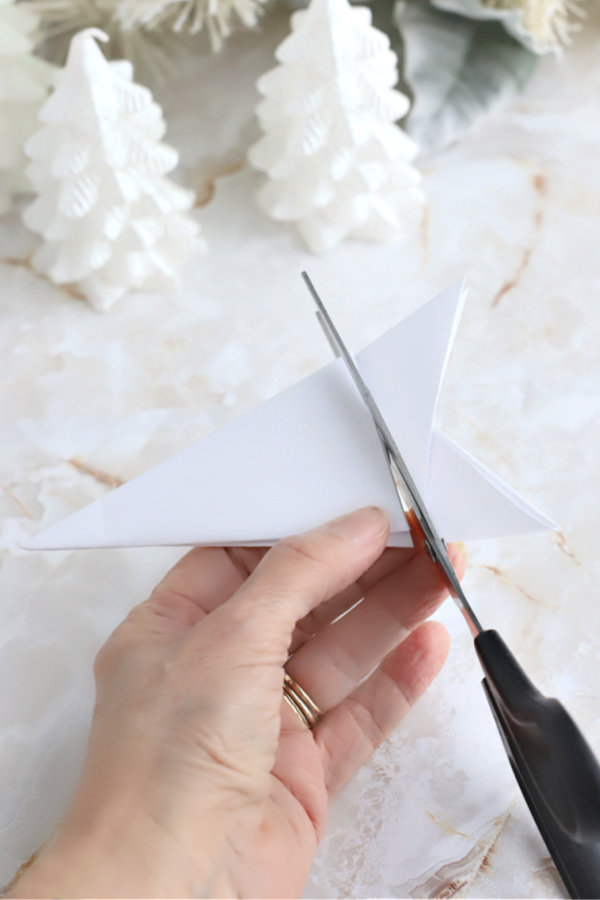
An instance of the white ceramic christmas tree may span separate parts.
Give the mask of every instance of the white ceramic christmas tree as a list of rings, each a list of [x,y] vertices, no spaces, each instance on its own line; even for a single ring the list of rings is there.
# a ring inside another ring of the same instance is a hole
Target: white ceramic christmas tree
[[[274,219],[295,222],[311,251],[325,251],[346,237],[380,241],[390,239],[401,227],[407,210],[422,199],[418,171],[410,164],[418,148],[394,122],[405,115],[409,106],[407,97],[393,89],[397,79],[397,57],[390,49],[388,37],[371,26],[371,11],[364,7],[353,7],[345,0],[313,0],[307,10],[293,14],[291,35],[277,48],[276,57],[281,64],[259,79],[257,86],[266,99],[259,104],[256,112],[265,135],[250,149],[249,160],[254,167],[267,173],[269,179],[258,193],[259,206]]]
[[[133,70],[128,61],[107,62],[94,39],[107,40],[105,33],[89,28],[72,39],[66,67],[55,75],[56,89],[41,109],[40,119],[45,125],[26,143],[26,152],[34,161],[26,171],[38,195],[23,216],[28,227],[44,236],[44,243],[33,259],[35,266],[57,284],[74,284],[96,309],[106,310],[130,290],[162,291],[178,285],[180,264],[202,245],[198,238],[198,225],[185,214],[193,204],[195,195],[164,177],[178,164],[178,153],[160,141],[166,130],[161,110],[148,90],[132,82]]]
[[[24,173],[26,160],[23,148],[25,141],[37,126],[37,112],[48,91],[52,76],[53,67],[31,55],[35,44],[32,35],[37,26],[37,18],[25,4],[16,4],[13,0],[0,0],[0,215],[10,207],[12,194],[29,189]]]

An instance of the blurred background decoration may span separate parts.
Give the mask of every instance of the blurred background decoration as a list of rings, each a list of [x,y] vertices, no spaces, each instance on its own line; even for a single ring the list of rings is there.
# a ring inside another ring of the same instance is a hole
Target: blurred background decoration
[[[195,55],[217,53],[233,30],[254,30],[259,42],[261,17],[286,1],[292,10],[291,33],[275,51],[280,65],[258,80],[257,89],[264,97],[256,112],[264,137],[250,149],[249,162],[268,176],[257,196],[262,210],[274,220],[294,222],[312,252],[329,250],[346,237],[382,241],[406,230],[411,211],[421,203],[420,173],[413,163],[450,145],[500,103],[515,95],[527,82],[541,54],[562,54],[574,31],[583,25],[585,0],[463,0],[374,0],[352,9],[347,0],[311,0],[309,11],[298,10],[299,0],[0,0],[0,213],[8,210],[15,193],[45,190],[45,205],[62,206],[51,163],[43,178],[35,164],[25,169],[23,152],[27,139],[46,121],[40,107],[66,76],[63,68],[53,77],[53,69],[65,65],[73,38],[91,28],[101,29],[109,39],[103,50],[120,74],[154,88],[175,78]],[[90,182],[85,165],[96,165],[95,181],[102,167],[118,170],[147,197],[153,193],[152,177],[165,173],[152,170],[144,153],[132,152],[113,164],[114,148],[103,142],[78,173],[78,185]],[[48,217],[28,215],[25,223],[47,241],[35,258],[52,257],[65,229],[50,227]],[[196,244],[188,223],[185,253],[169,252],[163,282],[177,284],[175,258],[182,262]],[[135,118],[123,123],[119,140],[132,130],[139,131],[129,148],[147,143],[144,126]],[[133,276],[112,287],[111,298],[153,281]],[[93,236],[88,241],[90,259],[107,259],[109,236],[104,234],[101,254]],[[81,250],[60,272],[81,270]],[[123,221],[139,219],[139,210],[122,207]],[[114,301],[94,295],[96,308],[108,308]],[[41,266],[56,283],[56,265]],[[175,168],[178,148],[175,143],[168,166]],[[99,194],[98,209],[113,201]],[[90,105],[103,102],[97,87]],[[202,201],[189,197],[185,210]],[[80,291],[83,276],[72,280]],[[125,89],[119,76],[114,90]],[[163,240],[154,232],[150,244]]]
[[[52,76],[52,67],[33,55],[38,19],[26,3],[15,4],[10,0],[0,0],[0,215],[10,208],[13,194],[27,190],[29,185],[25,175],[26,158],[24,151],[24,142],[36,127],[38,110],[48,91]]]
[[[386,35],[371,25],[371,10],[362,6],[353,7],[345,0],[312,0],[309,10],[296,12],[292,18],[292,33],[278,47],[275,54],[280,64],[260,78],[256,86],[265,99],[258,106],[256,112],[264,134],[248,151],[249,163],[269,176],[257,194],[259,207],[274,220],[295,222],[307,246],[316,254],[332,248],[347,237],[374,242],[386,242],[401,232],[412,207],[420,207],[424,198],[419,186],[420,174],[412,164],[419,148],[395,122],[406,114],[410,104],[406,95],[394,89],[398,79],[398,60]]]
[[[109,37],[98,28],[83,29],[72,39],[66,66],[56,75],[54,91],[39,111],[42,127],[27,140],[24,151],[32,161],[25,171],[37,196],[22,214],[25,226],[45,239],[31,260],[33,267],[56,284],[70,284],[97,310],[107,311],[130,290],[163,292],[180,286],[179,267],[189,256],[205,247],[198,237],[198,224],[186,215],[195,203],[195,194],[164,177],[178,165],[179,153],[161,141],[166,128],[161,111],[148,88],[133,83],[133,66],[127,61],[106,61],[96,40],[107,42]]]
[[[562,52],[569,44],[572,33],[583,25],[586,0],[398,0],[368,0],[373,12],[373,25],[388,34],[400,59],[400,89],[414,98],[414,109],[406,123],[409,131],[424,141],[425,150],[434,150],[454,139],[499,100],[522,88],[533,70],[537,55]],[[187,53],[218,51],[232,31],[242,28],[260,30],[260,18],[273,4],[286,2],[294,9],[308,4],[302,0],[17,0],[15,5],[39,16],[38,53],[56,65],[64,65],[71,37],[83,28],[92,26],[102,28],[111,38],[107,52],[110,57],[130,59],[136,70],[136,79],[147,82],[171,77]],[[4,17],[15,0],[0,0],[0,14]]]
[[[374,25],[389,35],[401,59],[399,88],[414,95],[419,111],[413,117],[412,130],[426,139],[427,149],[434,150],[455,137],[495,103],[523,87],[540,54],[561,52],[569,43],[572,32],[583,24],[585,0],[396,0],[367,0],[373,9]],[[308,4],[303,0],[16,0],[21,5],[33,8],[41,18],[42,54],[56,64],[64,64],[70,38],[82,28],[96,25],[111,35],[110,54],[113,58],[127,58],[135,65],[138,79],[169,77],[183,54],[219,50],[232,31],[242,28],[258,29],[262,14],[277,2],[286,2],[294,9]],[[445,123],[442,128],[424,122],[441,111]]]

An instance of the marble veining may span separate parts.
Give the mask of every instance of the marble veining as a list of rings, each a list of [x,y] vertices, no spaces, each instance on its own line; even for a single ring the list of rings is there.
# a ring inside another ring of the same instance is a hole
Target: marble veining
[[[423,165],[427,205],[403,242],[380,246],[349,243],[318,259],[305,252],[293,230],[261,217],[252,201],[260,178],[244,165],[245,150],[256,138],[254,79],[272,65],[272,52],[288,27],[285,9],[266,15],[261,35],[238,35],[219,56],[191,60],[177,82],[160,90],[171,141],[182,153],[181,178],[200,192],[196,215],[211,249],[187,266],[183,289],[168,297],[132,295],[105,317],[32,273],[29,261],[34,239],[20,228],[18,210],[0,221],[0,425],[0,555],[0,882],[5,882],[45,838],[64,810],[81,761],[93,703],[92,658],[107,634],[179,556],[181,549],[27,553],[17,546],[22,539],[144,470],[329,361],[329,350],[317,328],[298,273],[308,267],[353,348],[363,346],[439,290],[465,273],[471,291],[438,410],[438,425],[552,517],[560,526],[556,533],[468,544],[467,593],[484,624],[498,628],[541,689],[562,698],[600,754],[600,483],[597,475],[600,434],[600,263],[600,15],[591,2],[584,28],[563,60],[544,59],[524,94],[444,153]],[[437,683],[335,802],[305,897],[565,897],[565,891],[515,786],[480,685],[481,673],[464,623],[451,603],[438,613],[453,635],[450,659]]]

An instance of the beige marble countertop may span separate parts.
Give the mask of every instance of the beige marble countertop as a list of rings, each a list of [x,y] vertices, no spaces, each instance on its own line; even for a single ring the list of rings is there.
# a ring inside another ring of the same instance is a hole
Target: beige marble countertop
[[[203,204],[195,213],[210,244],[208,255],[187,265],[183,290],[169,297],[131,296],[105,317],[33,275],[26,262],[33,240],[21,229],[17,212],[0,220],[0,428],[0,553],[0,883],[42,842],[60,814],[81,760],[93,699],[91,661],[106,635],[178,557],[181,549],[26,553],[17,542],[202,436],[328,361],[328,351],[316,329],[298,274],[305,265],[325,292],[348,341],[357,349],[464,273],[471,292],[438,409],[441,427],[560,524],[557,533],[469,544],[466,588],[484,624],[499,628],[541,690],[561,697],[600,753],[600,194],[600,19],[589,2],[590,18],[563,60],[544,59],[525,93],[451,149],[424,163],[425,215],[409,226],[407,239],[387,246],[348,244],[317,260],[305,253],[293,230],[262,218],[252,201],[260,176],[244,167],[244,151],[255,136],[253,80],[272,65],[272,50],[287,28],[285,11],[269,16],[262,35],[239,35],[220,56],[191,62],[178,81],[158,94],[169,118],[169,140],[181,149],[184,180],[199,189]],[[440,615],[453,635],[451,658],[435,686],[336,801],[307,888],[306,897],[560,897],[566,895],[514,783],[479,682],[481,676],[468,633],[454,606],[447,603]]]

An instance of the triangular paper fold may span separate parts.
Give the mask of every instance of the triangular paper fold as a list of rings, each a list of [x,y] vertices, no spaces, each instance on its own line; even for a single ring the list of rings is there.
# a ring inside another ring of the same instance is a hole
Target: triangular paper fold
[[[391,521],[391,546],[410,546],[410,534],[372,419],[341,359],[337,360],[212,434],[38,535],[22,546],[31,549],[197,545],[269,544],[288,534],[300,532],[364,505],[380,505]],[[359,354],[358,363],[441,534],[449,540],[498,536],[552,528],[552,523],[467,454],[433,428],[434,411],[465,296],[460,283],[434,298]]]
[[[429,475],[426,502],[439,531],[449,541],[491,538],[505,535],[537,532],[555,528],[554,523],[526,501],[507,484],[435,428],[432,435]]]

